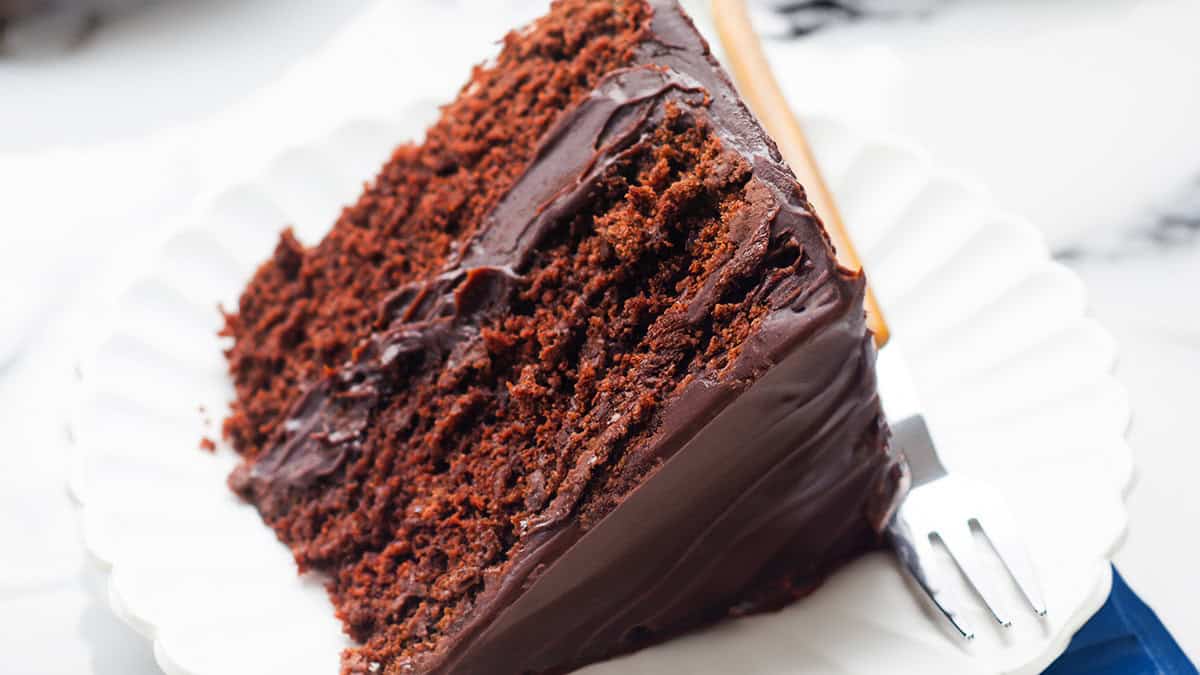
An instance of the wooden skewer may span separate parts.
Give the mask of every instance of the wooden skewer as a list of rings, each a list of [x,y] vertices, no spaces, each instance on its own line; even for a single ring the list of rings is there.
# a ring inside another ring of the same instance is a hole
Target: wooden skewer
[[[833,241],[839,264],[851,270],[862,270],[862,265],[830,193],[820,173],[799,121],[789,106],[772,72],[758,37],[753,28],[744,0],[712,0],[714,23],[727,56],[727,62],[737,82],[740,93],[776,142],[782,154],[805,189],[809,200]],[[889,340],[889,330],[872,290],[868,284],[865,300],[868,327],[872,330],[877,348],[882,346]]]

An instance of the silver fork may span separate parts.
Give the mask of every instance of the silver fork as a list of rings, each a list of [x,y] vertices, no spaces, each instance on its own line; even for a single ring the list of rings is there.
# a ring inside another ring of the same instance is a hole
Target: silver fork
[[[888,537],[901,563],[941,612],[965,639],[973,639],[975,634],[962,615],[963,600],[938,570],[932,541],[937,538],[953,558],[955,564],[1001,626],[1007,628],[1012,624],[1000,599],[1000,589],[1006,580],[981,563],[974,528],[980,529],[1034,611],[1044,617],[1047,610],[1030,560],[1009,508],[1002,496],[987,484],[948,471],[941,462],[925,419],[908,367],[894,338],[880,350],[877,365],[880,395],[893,433],[893,444],[905,453],[911,474],[911,489],[893,516],[887,528]]]

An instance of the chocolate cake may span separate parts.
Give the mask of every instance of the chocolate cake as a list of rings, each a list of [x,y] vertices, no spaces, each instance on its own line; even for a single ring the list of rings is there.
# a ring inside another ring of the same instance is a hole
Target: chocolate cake
[[[344,673],[553,673],[631,650],[718,618],[776,608],[805,594],[839,563],[873,546],[899,490],[900,465],[889,451],[873,375],[874,352],[863,320],[863,277],[841,268],[800,187],[674,0],[557,0],[543,19],[508,35],[496,60],[478,68],[420,145],[402,145],[320,243],[308,249],[285,231],[272,258],[261,266],[227,320],[228,359],[238,395],[224,429],[243,458],[229,484],[255,505],[304,570],[322,572],[344,628],[360,645],[343,654]]]

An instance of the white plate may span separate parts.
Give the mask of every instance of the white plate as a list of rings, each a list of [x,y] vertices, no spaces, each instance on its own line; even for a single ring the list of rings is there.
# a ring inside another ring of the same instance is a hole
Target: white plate
[[[984,629],[969,651],[953,638],[884,552],[870,555],[844,568],[812,596],[780,612],[726,623],[590,669],[588,673],[820,673],[891,674],[1036,673],[1062,651],[1073,632],[1100,606],[1110,587],[1109,555],[1126,526],[1123,496],[1133,471],[1124,433],[1129,413],[1124,391],[1110,375],[1115,349],[1109,336],[1084,314],[1084,292],[1078,279],[1051,259],[1033,227],[997,212],[989,199],[954,176],[934,172],[920,154],[894,142],[869,138],[828,119],[808,119],[805,124],[896,335],[902,335],[950,467],[985,479],[1007,494],[1025,531],[1047,597],[1050,618],[1040,623],[1013,603],[1017,622],[1006,636]],[[321,143],[282,152],[257,180],[230,186],[142,261],[147,267],[117,303],[112,323],[83,361],[83,386],[73,425],[79,449],[70,485],[81,506],[86,547],[110,569],[113,610],[154,642],[157,659],[167,673],[193,675],[277,672],[335,674],[341,649],[348,645],[320,584],[297,576],[289,552],[224,483],[236,459],[227,447],[212,455],[197,449],[201,436],[218,439],[220,420],[232,393],[216,336],[219,302],[230,308],[258,262],[268,257],[281,226],[292,223],[303,241],[315,242],[397,141],[418,136],[431,114],[422,107],[390,120],[352,124]],[[990,625],[981,608],[967,616],[980,629]]]

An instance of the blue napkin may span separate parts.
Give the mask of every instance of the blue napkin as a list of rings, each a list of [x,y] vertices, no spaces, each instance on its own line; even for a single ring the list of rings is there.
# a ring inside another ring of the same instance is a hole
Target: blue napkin
[[[1185,655],[1154,613],[1133,592],[1114,568],[1112,590],[1106,603],[1096,615],[1076,634],[1065,653],[1045,671],[1044,675],[1195,675],[1199,672]]]

